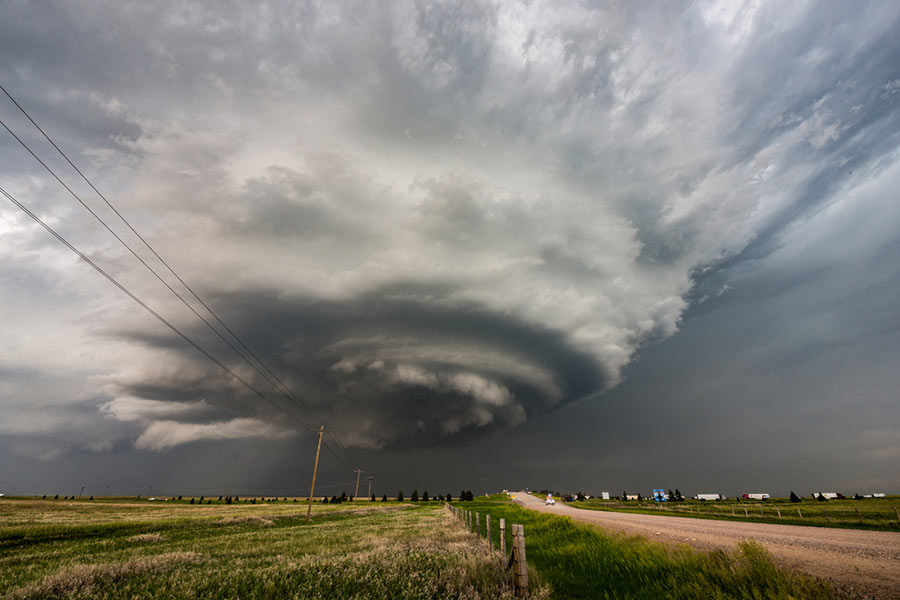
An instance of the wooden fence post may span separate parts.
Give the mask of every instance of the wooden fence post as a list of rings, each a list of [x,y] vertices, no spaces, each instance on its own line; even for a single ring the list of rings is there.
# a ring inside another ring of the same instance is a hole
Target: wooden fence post
[[[798,505],[797,510],[800,520],[801,519],[803,518],[802,513],[799,506]]]
[[[475,530],[476,536],[480,537],[481,535],[480,522],[480,513],[475,512]]]
[[[492,550],[491,526],[491,517],[488,513],[485,518],[486,524],[486,534],[488,545],[490,550]]]
[[[528,575],[524,536],[524,526],[520,524],[513,524],[513,535],[514,541],[513,550],[515,581],[516,595],[522,597],[528,595]]]
[[[779,519],[782,519],[782,514],[781,516],[780,510],[777,506],[776,508],[777,514]]]
[[[506,539],[506,523],[505,518],[501,518],[499,523],[500,539],[500,550],[504,561],[506,558],[506,552],[507,548]]]
[[[898,520],[900,520],[900,510],[899,512],[896,506],[893,506],[893,510],[894,508],[896,515],[897,513]]]
[[[743,509],[745,513],[745,517],[747,518],[749,517],[747,508],[745,507],[743,507]]]
[[[857,518],[859,524],[862,524],[862,521],[858,508],[855,508],[855,510]]]

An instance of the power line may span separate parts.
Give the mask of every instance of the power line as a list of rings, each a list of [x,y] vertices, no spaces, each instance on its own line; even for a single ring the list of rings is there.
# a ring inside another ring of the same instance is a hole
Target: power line
[[[3,188],[0,186],[0,193],[41,226],[74,253],[114,285],[136,303],[211,361],[258,396],[280,410],[283,410],[266,395],[228,367],[177,327],[153,309],[101,267],[79,250],[65,238]]]
[[[243,360],[256,371],[282,395],[295,405],[300,407],[311,417],[324,425],[328,425],[298,395],[275,375],[269,368],[218,315],[131,224],[124,216],[74,163],[46,132],[0,83],[0,89],[53,147],[119,218],[182,285],[256,362],[250,360],[228,340],[206,319],[202,316],[170,285],[118,235],[109,226],[98,214],[94,211],[39,158],[24,141],[19,138],[4,122],[0,121],[10,134],[97,220],[148,270]],[[341,459],[353,465],[349,458],[350,452],[337,437],[335,441],[340,450],[345,456]]]

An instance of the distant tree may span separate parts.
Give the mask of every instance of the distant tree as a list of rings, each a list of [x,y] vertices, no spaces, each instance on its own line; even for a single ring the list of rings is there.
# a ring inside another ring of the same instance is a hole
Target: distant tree
[[[344,502],[348,500],[348,498],[345,492],[342,491],[342,493],[340,497],[340,502]]]
[[[857,493],[854,493],[853,498],[855,500],[862,500],[863,498],[862,496]]]
[[[45,493],[42,497],[42,499],[47,499],[45,498],[47,497]]]
[[[234,499],[235,502],[239,502],[239,500],[240,500],[238,496],[235,496]]]
[[[675,493],[675,497],[676,501],[684,501],[684,498],[682,494],[679,489],[676,488]]]
[[[580,491],[576,493],[576,500],[580,501],[584,501],[586,498],[584,493]]]
[[[474,496],[472,491],[470,490],[466,490],[466,501],[472,501],[474,500]]]
[[[353,502],[355,496],[351,495],[346,499],[350,502]]]
[[[397,499],[398,502],[403,502],[404,500],[403,494],[402,490],[398,492]]]
[[[426,489],[423,493],[422,497],[422,501],[426,502],[429,501],[429,496],[427,491]]]
[[[462,489],[459,495],[459,500],[461,501],[465,501],[466,499],[466,491]]]
[[[801,498],[792,490],[790,493],[790,502],[794,503],[798,503],[801,502]]]
[[[670,489],[669,488],[667,496],[667,500],[671,502],[675,501],[675,496],[672,490]]]
[[[218,501],[222,501],[223,499],[224,498],[220,495],[218,498]]]
[[[415,502],[419,501],[419,496],[417,490],[415,488],[410,497],[410,501]]]
[[[637,500],[638,502],[642,502],[643,500],[643,498],[641,494],[639,492],[637,495]]]
[[[89,500],[92,500],[90,501],[94,500],[94,496],[92,494],[89,498]]]
[[[204,500],[204,496],[201,496],[199,500],[201,504]]]
[[[452,500],[451,494],[448,493],[445,497],[445,498],[447,502],[451,502]]]
[[[328,503],[328,499],[327,496],[323,496],[322,501],[323,504],[327,504]]]
[[[627,492],[623,490],[622,499],[623,502],[627,501]]]
[[[297,501],[297,498],[293,498],[293,502],[296,503],[297,503],[298,499]]]
[[[256,498],[251,498],[250,502],[252,503],[250,504],[256,504]]]
[[[821,502],[826,502],[829,500],[828,499],[823,493],[819,493],[817,500]]]
[[[388,502],[386,501],[388,500],[386,494],[383,494],[382,500],[380,501],[384,502]]]
[[[180,501],[182,500],[182,496],[180,494],[178,497],[179,502]]]
[[[226,499],[226,503],[227,505],[231,505],[232,503],[232,499],[231,497],[227,497]]]
[[[195,505],[195,500],[192,496],[192,498],[190,498],[189,504],[193,505],[194,503]]]
[[[438,498],[440,502],[444,502],[444,496],[440,494]]]
[[[374,493],[372,493],[371,496],[370,500],[371,502],[375,502],[376,501],[376,497]]]

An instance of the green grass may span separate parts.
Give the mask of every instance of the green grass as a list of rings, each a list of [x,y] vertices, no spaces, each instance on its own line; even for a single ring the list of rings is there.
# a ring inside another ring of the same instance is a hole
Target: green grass
[[[900,520],[893,506],[900,508],[900,497],[857,500],[845,499],[820,502],[807,498],[799,503],[792,503],[787,499],[770,499],[766,501],[729,500],[725,501],[699,501],[691,500],[676,503],[630,502],[591,500],[573,502],[568,505],[583,509],[616,511],[671,516],[811,526],[891,531],[900,531]]]
[[[0,501],[0,597],[12,599],[41,598],[380,598],[512,598],[510,574],[503,570],[498,559],[454,521],[438,503],[415,507],[364,502],[340,505],[314,505],[314,519],[305,521],[305,507],[290,503],[275,505],[163,505],[141,501],[98,502],[13,500]]]
[[[755,543],[744,543],[734,552],[699,552],[685,546],[673,548],[641,538],[609,534],[593,526],[579,524],[568,518],[529,511],[507,502],[490,499],[456,504],[461,508],[481,513],[482,529],[485,514],[492,514],[492,542],[497,548],[499,518],[506,518],[508,535],[512,523],[524,524],[527,560],[553,590],[555,597],[593,599],[726,599],[832,599],[837,597],[828,584],[777,566],[763,547]]]

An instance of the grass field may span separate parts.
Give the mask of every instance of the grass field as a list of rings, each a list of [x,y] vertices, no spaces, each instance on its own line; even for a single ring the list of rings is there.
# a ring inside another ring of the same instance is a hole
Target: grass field
[[[856,500],[844,499],[821,502],[806,497],[801,503],[792,503],[787,499],[771,499],[764,501],[731,500],[723,501],[702,501],[690,500],[674,503],[604,501],[594,499],[569,503],[573,507],[596,510],[607,510],[650,514],[726,520],[827,527],[864,529],[888,531],[900,531],[900,517],[894,507],[900,508],[900,498],[893,496],[885,498]]]
[[[519,523],[525,526],[526,552],[528,561],[552,589],[554,597],[594,599],[727,599],[832,599],[838,597],[827,584],[777,566],[761,545],[745,543],[735,553],[695,551],[686,546],[675,549],[642,538],[603,533],[599,528],[577,523],[566,517],[543,514],[527,510],[505,501],[504,496],[458,504],[461,508],[481,513],[482,528],[485,514],[492,514],[494,547],[499,543],[497,524],[500,517],[505,518],[507,523]]]
[[[292,503],[195,505],[132,500],[98,501],[0,499],[0,596],[11,599],[46,598],[355,598],[512,598],[510,574],[500,567],[500,560],[469,534],[437,502],[413,507],[388,503],[359,501],[350,505],[314,505],[314,519],[308,524],[305,519],[305,505]],[[548,590],[537,590],[535,597],[547,596]]]

